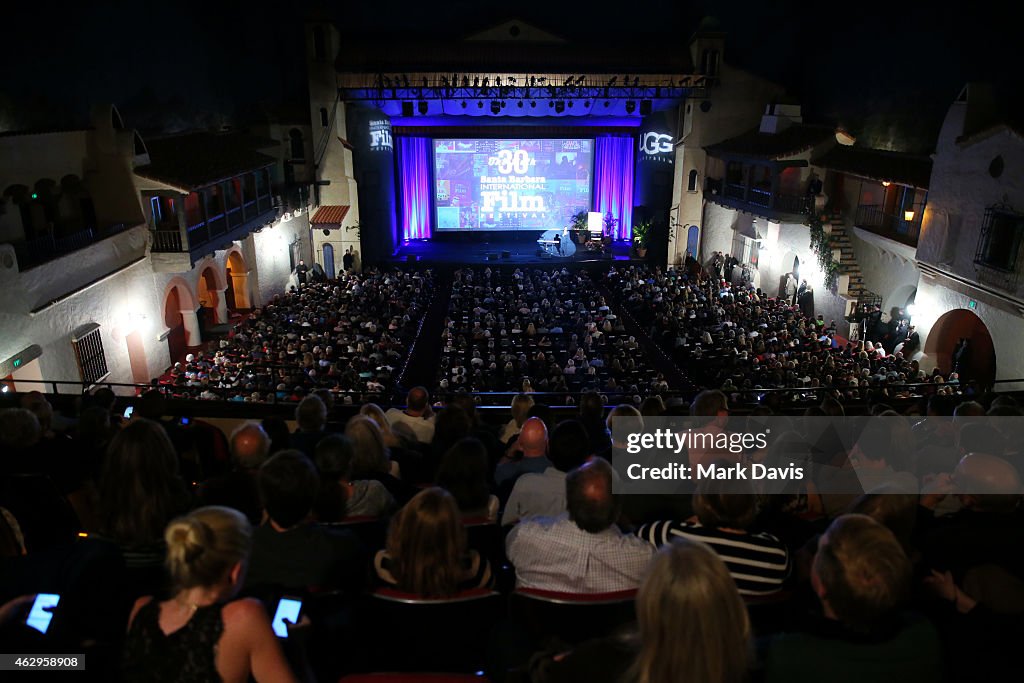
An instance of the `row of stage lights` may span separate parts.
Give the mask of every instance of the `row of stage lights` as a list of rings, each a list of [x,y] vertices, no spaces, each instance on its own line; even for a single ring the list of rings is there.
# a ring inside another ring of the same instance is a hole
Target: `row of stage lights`
[[[612,88],[625,88],[651,90],[656,99],[676,88],[702,87],[708,84],[705,76],[682,76],[677,80],[671,78],[654,83],[649,82],[641,84],[640,76],[624,75],[620,83],[618,75],[606,80],[569,75],[559,84],[545,76],[514,77],[510,76],[481,77],[455,74],[436,77],[432,80],[423,75],[418,83],[404,74],[389,76],[378,74],[370,87],[384,97],[384,90],[391,90],[393,97],[398,89],[409,91],[406,97],[434,99],[439,97],[451,99],[467,98],[512,97],[543,97],[545,90],[549,100],[574,96],[598,97],[613,98]]]
[[[633,114],[637,109],[639,104],[640,115],[646,115],[652,112],[653,104],[651,100],[626,100],[625,105],[626,114]],[[575,100],[549,100],[547,106],[560,114],[564,112],[566,108],[573,109]],[[509,104],[504,100],[491,100],[490,105],[490,112],[495,115],[500,114]],[[419,115],[426,115],[429,111],[429,104],[427,100],[419,100],[416,104]],[[532,109],[537,108],[537,100],[526,101],[521,99],[516,102],[517,109],[523,109],[528,105]],[[403,115],[412,117],[412,101],[405,101],[403,105]],[[581,109],[592,108],[594,103],[588,100],[580,102]],[[466,100],[462,100],[460,104],[462,109],[466,109],[470,106]],[[484,101],[477,100],[476,104],[479,109],[484,109]],[[602,105],[607,109],[612,104],[606,99]]]

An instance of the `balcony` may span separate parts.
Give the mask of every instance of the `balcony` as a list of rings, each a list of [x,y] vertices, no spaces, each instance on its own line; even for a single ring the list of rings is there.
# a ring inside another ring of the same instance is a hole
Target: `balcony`
[[[151,253],[167,255],[158,260],[167,267],[161,269],[170,272],[178,272],[174,269],[188,270],[200,258],[214,249],[221,248],[225,243],[243,239],[252,231],[259,228],[276,218],[280,209],[271,195],[263,195],[229,211],[212,215],[205,220],[198,215],[190,214],[187,218],[187,227],[184,237],[176,224],[165,222],[151,226],[152,242]],[[185,258],[176,258],[172,255],[181,255]]]
[[[17,257],[19,270],[23,272],[65,255],[75,252],[124,231],[130,227],[128,224],[120,223],[97,228],[91,227],[59,236],[50,233],[20,242],[12,242]]]
[[[774,192],[769,188],[726,181],[722,179],[708,178],[705,184],[705,197],[710,200],[724,207],[750,213],[778,222],[805,223],[813,205],[812,198],[807,195],[796,195]]]
[[[908,222],[904,216],[886,213],[880,205],[861,205],[857,208],[854,225],[867,231],[912,247],[917,246],[924,206],[914,206],[914,220]]]

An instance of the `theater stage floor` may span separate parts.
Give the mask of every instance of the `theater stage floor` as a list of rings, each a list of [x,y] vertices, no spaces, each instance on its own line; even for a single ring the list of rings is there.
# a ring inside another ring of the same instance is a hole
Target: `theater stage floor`
[[[447,240],[414,240],[404,243],[392,258],[393,262],[405,263],[415,257],[415,261],[430,264],[446,265],[461,264],[479,264],[487,262],[522,265],[593,263],[631,260],[630,243],[625,241],[613,243],[611,256],[580,250],[568,257],[555,256],[540,252],[536,242],[519,240],[457,241]]]

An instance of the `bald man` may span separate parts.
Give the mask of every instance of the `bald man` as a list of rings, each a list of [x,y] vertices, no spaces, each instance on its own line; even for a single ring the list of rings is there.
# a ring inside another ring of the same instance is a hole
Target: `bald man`
[[[517,587],[577,593],[598,593],[636,589],[655,550],[652,545],[634,536],[623,533],[616,525],[619,507],[612,491],[613,473],[610,463],[601,458],[594,458],[566,475],[567,512],[551,517],[536,517],[520,522],[509,534],[506,541],[507,556],[516,569]]]
[[[229,440],[233,469],[224,475],[206,480],[199,488],[198,496],[202,505],[222,505],[236,509],[245,514],[252,524],[259,524],[262,517],[262,507],[256,481],[257,472],[270,455],[271,439],[258,422],[248,422],[235,429]]]
[[[385,414],[392,428],[400,424],[409,427],[419,443],[427,444],[432,442],[435,430],[434,417],[430,407],[430,395],[425,387],[417,386],[408,391],[406,409],[391,408]]]
[[[507,482],[512,483],[520,476],[527,473],[542,473],[553,464],[547,456],[548,450],[548,434],[546,424],[539,417],[532,417],[525,421],[518,437],[510,446],[508,450],[498,463],[495,473],[495,481],[500,486]]]

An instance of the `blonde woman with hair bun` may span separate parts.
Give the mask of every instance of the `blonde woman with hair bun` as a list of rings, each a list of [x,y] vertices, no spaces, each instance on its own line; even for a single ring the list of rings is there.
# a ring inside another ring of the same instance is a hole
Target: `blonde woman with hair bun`
[[[198,509],[171,522],[164,535],[167,546],[166,566],[173,583],[173,598],[159,602],[149,595],[136,601],[130,617],[123,658],[123,672],[125,681],[206,681],[245,682],[251,677],[258,681],[295,681],[263,607],[258,601],[250,599],[233,600],[243,582],[252,542],[252,527],[244,515],[231,508],[210,506]]]

